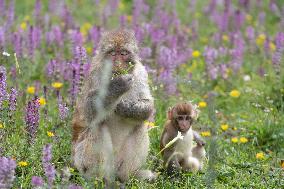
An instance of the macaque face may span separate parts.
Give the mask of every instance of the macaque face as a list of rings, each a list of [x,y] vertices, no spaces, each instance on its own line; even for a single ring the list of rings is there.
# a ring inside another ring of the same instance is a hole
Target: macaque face
[[[177,115],[176,117],[176,121],[177,127],[180,132],[185,133],[189,130],[192,124],[193,120],[191,116],[189,115]]]
[[[127,50],[121,48],[117,48],[108,52],[107,56],[111,61],[112,59],[113,65],[113,71],[111,71],[115,74],[122,74],[127,72],[130,71],[132,64],[131,52],[130,52]]]

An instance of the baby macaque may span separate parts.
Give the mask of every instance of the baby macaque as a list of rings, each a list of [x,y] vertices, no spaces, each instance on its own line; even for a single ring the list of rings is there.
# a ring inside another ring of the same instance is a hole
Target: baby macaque
[[[168,174],[172,175],[174,171],[179,170],[191,171],[194,172],[202,169],[203,163],[205,156],[205,151],[204,147],[205,143],[197,132],[192,129],[193,122],[197,119],[198,115],[197,111],[192,104],[188,103],[181,103],[176,105],[168,110],[168,119],[165,124],[164,129],[160,142],[160,148],[161,148],[164,161],[164,164],[167,169]],[[184,139],[178,139],[174,144],[167,148],[164,147],[179,134],[177,133],[180,132]],[[192,144],[195,140],[196,145]]]

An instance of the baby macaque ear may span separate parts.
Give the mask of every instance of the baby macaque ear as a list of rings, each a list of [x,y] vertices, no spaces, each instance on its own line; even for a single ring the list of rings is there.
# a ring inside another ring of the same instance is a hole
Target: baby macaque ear
[[[194,120],[198,120],[197,119],[199,116],[200,111],[197,106],[196,104],[194,105],[192,105],[192,109],[191,116]]]
[[[167,113],[167,118],[168,120],[172,120],[173,118],[173,108],[171,107],[169,107]]]

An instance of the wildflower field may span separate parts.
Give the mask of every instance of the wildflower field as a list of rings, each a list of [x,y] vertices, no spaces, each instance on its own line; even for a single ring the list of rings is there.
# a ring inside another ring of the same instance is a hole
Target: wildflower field
[[[146,167],[160,174],[155,182],[151,183],[139,181],[133,178],[127,183],[126,188],[284,188],[284,27],[284,0],[164,0],[67,0],[63,1],[49,0],[0,0],[0,172],[0,189],[13,188],[101,188],[103,184],[98,180],[87,181],[71,164],[71,120],[75,101],[79,92],[80,70],[87,74],[97,49],[100,38],[104,31],[124,26],[133,29],[140,46],[140,56],[147,69],[152,93],[155,100],[155,115],[144,124],[149,128],[150,142],[150,152]],[[181,101],[189,101],[198,105],[200,112],[198,121],[193,127],[203,136],[206,142],[207,157],[204,169],[197,173],[183,173],[177,178],[169,179],[164,170],[159,147],[159,141],[166,118],[167,108]]]

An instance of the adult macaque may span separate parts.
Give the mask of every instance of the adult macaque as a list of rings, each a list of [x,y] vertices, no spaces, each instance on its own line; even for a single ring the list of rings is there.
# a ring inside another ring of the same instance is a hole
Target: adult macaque
[[[151,180],[156,176],[149,170],[141,170],[141,166],[145,163],[149,148],[149,141],[147,129],[144,125],[144,121],[149,117],[153,109],[153,99],[151,95],[147,81],[148,75],[138,56],[138,46],[133,32],[125,29],[119,29],[105,34],[102,38],[99,45],[98,52],[94,60],[90,73],[84,82],[81,96],[78,99],[72,122],[73,131],[72,148],[72,159],[75,166],[82,174],[88,178],[95,177],[101,177],[105,179],[106,183],[112,183],[116,177],[123,183],[128,180],[130,175],[135,175],[140,178]],[[109,71],[104,71],[106,63],[111,63],[111,67]],[[107,88],[103,87],[107,82]]]
[[[197,110],[189,103],[181,103],[176,105],[168,110],[168,119],[164,126],[164,130],[161,137],[160,144],[160,148],[161,148],[165,166],[167,167],[168,174],[173,174],[173,172],[177,170],[196,171],[201,170],[205,156],[205,151],[204,147],[205,143],[197,132],[192,129],[193,122],[197,119],[198,115]],[[184,139],[178,139],[174,144],[167,148],[164,147],[179,134],[177,133],[180,132]],[[195,140],[196,145],[192,144]]]

